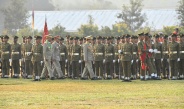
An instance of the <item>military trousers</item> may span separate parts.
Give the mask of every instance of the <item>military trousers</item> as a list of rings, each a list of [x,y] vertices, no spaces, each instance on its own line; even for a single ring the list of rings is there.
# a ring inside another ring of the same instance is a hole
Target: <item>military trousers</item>
[[[17,60],[12,60],[12,69],[14,73],[14,75],[19,74],[20,74],[20,66],[19,59],[15,59]]]
[[[63,75],[66,75],[65,70],[65,60],[61,61],[60,62],[61,69],[63,73]]]
[[[92,66],[92,61],[87,61],[86,60],[85,65],[82,75],[82,78],[86,78],[88,74],[89,71],[90,77],[91,78],[95,77],[94,72]]]
[[[72,73],[73,75],[71,76],[75,77],[79,77],[79,70],[80,66],[79,61],[72,61]]]
[[[42,78],[46,78],[47,76],[45,75],[49,74],[50,79],[52,77],[54,77],[53,74],[53,70],[51,65],[51,61],[48,60],[47,62],[45,59],[44,63],[44,67],[43,67],[41,76]]]
[[[23,66],[25,66],[24,70],[25,68],[25,73],[28,75],[33,75],[33,65],[31,61],[32,60],[25,60],[25,65]]]
[[[169,64],[166,58],[164,58],[162,62],[162,72],[164,77],[167,77],[168,74],[166,73],[169,73]]]
[[[113,61],[107,61],[105,64],[105,70],[107,71],[105,71],[107,75],[108,77],[108,75],[112,77],[113,75]]]
[[[130,73],[134,76],[138,75],[137,74],[137,64],[136,60],[133,60],[133,63],[131,65],[131,72],[133,73]]]
[[[148,74],[150,77],[153,72],[154,74],[157,73],[155,65],[153,58],[147,58],[146,61],[148,73]],[[147,75],[147,74],[146,73],[146,75]]]
[[[42,68],[41,62],[39,61],[32,61],[33,65],[33,71],[35,76],[41,76]]]
[[[63,77],[64,76],[62,72],[60,64],[58,60],[56,60],[52,62],[52,75],[55,69],[57,73],[58,74],[58,78]]]
[[[123,69],[123,71],[125,75],[123,76],[127,77],[130,77],[131,75],[131,61],[122,61]]]
[[[161,76],[161,59],[155,59],[155,63],[157,74],[157,76]]]
[[[184,59],[180,59],[179,64],[179,76],[182,77],[180,76],[184,75]]]
[[[2,62],[2,74],[3,76],[8,75],[9,75],[10,66],[9,59],[3,59]]]
[[[119,73],[119,63],[117,59],[114,64],[115,67],[114,72],[116,75]]]
[[[177,60],[170,60],[169,62],[171,69],[171,77],[175,76],[176,78],[178,75],[178,74],[177,67],[178,69],[177,64],[178,66]]]
[[[103,61],[95,61],[95,75],[98,76],[103,77]]]

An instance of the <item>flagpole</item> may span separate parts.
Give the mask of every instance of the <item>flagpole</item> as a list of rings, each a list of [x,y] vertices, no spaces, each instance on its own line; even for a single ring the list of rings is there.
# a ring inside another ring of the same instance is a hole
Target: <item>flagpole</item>
[[[33,37],[32,35],[33,39],[33,45],[35,43],[34,32],[34,0],[32,0],[32,33]]]

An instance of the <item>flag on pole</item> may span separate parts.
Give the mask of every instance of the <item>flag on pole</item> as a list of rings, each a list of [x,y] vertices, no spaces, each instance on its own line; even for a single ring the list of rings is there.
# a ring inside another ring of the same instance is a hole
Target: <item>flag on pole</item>
[[[47,20],[45,16],[45,18],[44,31],[42,39],[42,45],[44,43],[46,39],[46,35],[50,34],[49,33],[47,25]]]
[[[32,29],[34,29],[34,9],[32,12]]]

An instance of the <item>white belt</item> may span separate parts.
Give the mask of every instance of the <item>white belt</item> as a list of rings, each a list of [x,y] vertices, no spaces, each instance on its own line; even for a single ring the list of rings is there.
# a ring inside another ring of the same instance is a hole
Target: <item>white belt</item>
[[[123,52],[123,54],[132,54],[129,52]]]
[[[60,55],[65,55],[65,53],[60,53]]]
[[[137,54],[137,52],[133,52],[133,54]]]
[[[180,51],[180,53],[184,53],[184,51]]]
[[[168,54],[168,51],[165,51],[162,53],[167,54]]]
[[[19,54],[19,52],[12,52],[12,54]]]
[[[108,56],[112,56],[114,54],[110,53],[108,53],[104,55]]]
[[[25,55],[31,54],[33,52],[25,52]]]
[[[79,55],[79,53],[73,53],[73,55]]]
[[[170,51],[170,54],[176,54],[178,52],[176,51]]]
[[[162,52],[160,51],[155,52],[158,53],[158,54]]]
[[[9,51],[5,51],[7,52],[2,52],[5,54],[9,54]]]
[[[95,53],[95,55],[103,55],[103,53]]]
[[[34,53],[34,55],[40,55],[40,53]]]
[[[115,53],[115,55],[119,55],[119,53]]]

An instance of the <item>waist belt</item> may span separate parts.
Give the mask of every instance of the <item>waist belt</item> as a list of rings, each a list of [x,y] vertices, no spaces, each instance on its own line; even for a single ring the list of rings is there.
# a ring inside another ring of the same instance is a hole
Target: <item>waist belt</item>
[[[168,54],[168,51],[163,51],[163,54]]]
[[[103,53],[95,53],[95,55],[103,55]]]
[[[114,54],[110,53],[107,53],[104,55],[108,56],[112,56]]]
[[[119,53],[115,53],[115,55],[119,55]]]
[[[180,53],[184,53],[184,51],[180,51]]]
[[[137,54],[137,52],[133,52],[133,54]]]
[[[12,54],[19,54],[19,52],[12,52]]]
[[[178,52],[176,51],[170,51],[170,54],[176,54]]]
[[[132,54],[129,52],[123,52],[123,54]]]
[[[161,52],[162,51],[157,51],[156,54],[160,54]]]
[[[40,55],[40,53],[34,53],[34,55]]]
[[[31,54],[33,52],[25,52],[25,55]]]
[[[74,53],[71,55],[79,55],[79,53]]]
[[[7,52],[2,52],[5,54],[9,54],[9,51],[5,51]]]
[[[65,55],[65,53],[60,53],[60,55]]]

